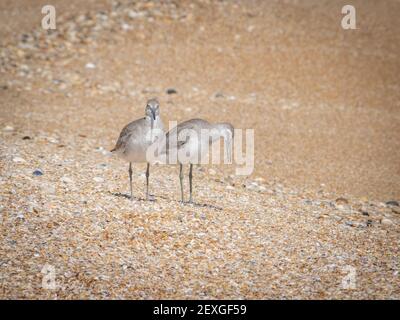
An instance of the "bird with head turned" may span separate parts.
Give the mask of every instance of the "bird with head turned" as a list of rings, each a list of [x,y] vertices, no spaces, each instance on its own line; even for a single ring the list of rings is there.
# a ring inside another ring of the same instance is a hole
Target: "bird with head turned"
[[[193,164],[198,164],[202,163],[202,159],[208,154],[210,145],[221,138],[223,138],[225,143],[224,148],[224,154],[228,164],[232,162],[232,145],[234,134],[234,127],[229,123],[220,123],[212,124],[205,120],[201,119],[192,119],[180,123],[166,134],[165,152],[168,164],[176,160],[180,166],[180,171],[179,175],[181,190],[181,201],[184,202],[183,187],[183,164],[190,164],[189,175],[190,195],[189,202],[192,203],[192,190]]]

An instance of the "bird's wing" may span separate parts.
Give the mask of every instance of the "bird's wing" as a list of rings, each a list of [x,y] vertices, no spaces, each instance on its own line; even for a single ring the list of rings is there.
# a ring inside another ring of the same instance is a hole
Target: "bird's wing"
[[[125,126],[122,130],[114,148],[114,149],[110,151],[123,151],[128,143],[128,141],[140,132],[142,126],[142,122],[143,122],[145,118],[143,118],[134,121]]]

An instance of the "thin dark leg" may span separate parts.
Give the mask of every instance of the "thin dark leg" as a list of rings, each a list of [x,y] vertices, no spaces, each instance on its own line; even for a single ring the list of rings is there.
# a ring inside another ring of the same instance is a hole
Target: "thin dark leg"
[[[146,178],[146,200],[149,200],[149,174],[150,164],[148,163],[147,162]]]
[[[192,174],[193,164],[190,164],[189,177],[190,190],[190,194],[189,203],[190,203],[194,202],[192,200]]]
[[[181,195],[181,200],[183,204],[184,201],[183,186],[183,166],[184,165],[180,164],[180,170],[179,177],[180,181]]]
[[[133,200],[133,196],[132,181],[132,166],[130,161],[129,166],[129,168],[128,173],[129,171],[130,187],[130,199]]]

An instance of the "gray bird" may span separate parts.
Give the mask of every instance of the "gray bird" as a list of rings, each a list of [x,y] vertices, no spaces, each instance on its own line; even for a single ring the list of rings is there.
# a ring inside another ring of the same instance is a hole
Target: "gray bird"
[[[193,203],[192,190],[193,164],[200,164],[209,151],[209,148],[213,142],[223,137],[225,141],[225,153],[230,163],[232,160],[231,150],[234,131],[233,126],[229,123],[221,123],[213,124],[201,119],[192,119],[181,123],[169,131],[166,135],[166,154],[168,158],[167,163],[171,163],[171,157],[179,163],[179,174],[181,193],[181,201],[184,202],[183,185],[183,164],[189,164],[189,184],[190,192],[189,203]],[[209,130],[210,135],[204,134],[205,130]]]
[[[147,149],[156,139],[157,135],[153,135],[153,132],[157,130],[164,132],[164,127],[160,115],[160,109],[158,100],[154,99],[149,99],[145,109],[145,117],[134,121],[125,126],[122,130],[114,148],[110,151],[117,153],[120,157],[129,162],[129,170],[128,170],[130,182],[131,201],[133,199],[132,182],[132,162],[137,163],[147,163],[146,176],[146,200],[149,200],[149,185],[150,163],[146,158],[146,153]]]

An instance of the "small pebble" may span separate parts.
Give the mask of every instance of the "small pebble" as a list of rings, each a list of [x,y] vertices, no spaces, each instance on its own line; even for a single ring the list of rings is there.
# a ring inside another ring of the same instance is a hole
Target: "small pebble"
[[[94,181],[99,183],[104,182],[104,179],[101,177],[94,177],[93,179]]]
[[[56,144],[60,143],[59,142],[56,138],[52,137],[46,137],[46,140],[51,143]]]
[[[334,201],[338,204],[348,204],[348,200],[347,199],[343,197],[340,197],[338,198]]]
[[[13,160],[14,162],[19,163],[26,162],[25,159],[24,159],[20,157],[14,157]]]
[[[43,172],[39,169],[35,169],[37,170],[33,171],[33,175],[36,176],[42,176],[43,174]]]
[[[255,28],[255,26],[253,25],[251,25],[247,27],[247,31],[250,32],[252,32]]]
[[[133,28],[132,26],[126,23],[122,23],[121,28],[125,31],[132,30]]]
[[[132,19],[139,18],[137,17],[141,17],[145,14],[142,12],[138,12],[133,10],[129,10],[128,13],[128,17]]]
[[[382,224],[385,225],[391,225],[394,223],[392,221],[386,218],[383,218],[381,221]]]
[[[249,184],[244,185],[246,186],[244,187],[249,190],[257,190],[258,188],[258,184],[254,182],[253,182]]]
[[[8,125],[2,129],[4,130],[2,131],[9,132],[14,131],[14,127]]]
[[[87,63],[85,66],[86,69],[95,69],[96,67],[97,66],[93,63]]]
[[[73,180],[70,178],[66,176],[63,176],[61,179],[62,182],[67,183],[73,183]]]
[[[392,212],[396,214],[400,214],[400,207],[393,207],[392,210]]]
[[[177,90],[173,88],[170,88],[166,90],[166,93],[169,94],[177,94]]]

